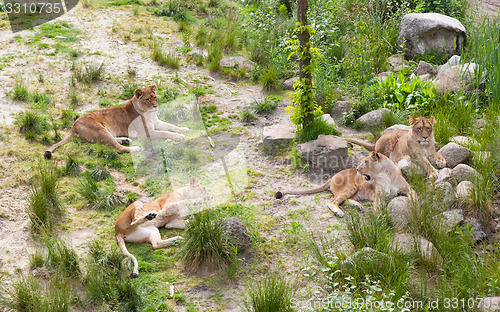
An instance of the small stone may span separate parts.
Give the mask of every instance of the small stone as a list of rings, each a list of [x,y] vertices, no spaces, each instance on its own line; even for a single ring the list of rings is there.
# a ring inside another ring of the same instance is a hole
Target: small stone
[[[419,75],[422,78],[423,75],[429,75],[429,77],[437,74],[437,70],[435,69],[433,65],[423,61],[420,61],[417,67],[414,72],[414,73]]]
[[[332,126],[337,127],[337,125],[333,118],[328,114],[325,114],[320,117],[328,124]]]
[[[438,265],[442,263],[442,258],[441,256],[433,244],[422,236],[414,236],[410,234],[405,234],[397,233],[394,237],[392,244],[393,247],[401,252],[408,254],[409,253],[420,253],[422,259],[428,262],[434,263]]]
[[[412,128],[409,126],[400,124],[396,124],[396,125],[391,126],[387,128],[383,131],[381,135],[383,135],[388,132],[390,131],[399,130],[409,130]]]
[[[456,196],[458,199],[465,200],[470,200],[471,195],[472,195],[475,188],[474,184],[472,182],[468,181],[462,181],[457,185],[456,190]]]
[[[342,120],[345,114],[349,113],[352,107],[352,103],[349,101],[337,101],[334,105],[330,114],[335,120]]]
[[[237,247],[237,252],[239,253],[244,252],[251,247],[252,242],[247,232],[246,227],[241,220],[235,217],[230,217],[225,219],[223,225],[224,230],[230,243]]]
[[[326,169],[333,170],[344,169],[347,165],[346,159],[348,155],[347,142],[345,139],[332,135],[319,135],[317,140],[312,141],[297,145],[296,150],[298,155],[308,163],[312,169]]]
[[[387,59],[388,65],[389,63],[389,68],[392,72],[396,72],[401,70],[409,66],[408,62],[405,60],[403,54],[396,54],[391,56]]]
[[[251,61],[242,56],[233,56],[235,57],[231,57],[225,58],[220,60],[220,66],[224,68],[240,68],[244,69],[248,72],[252,71],[254,66],[254,62]]]
[[[375,265],[381,266],[381,263],[385,263],[385,262],[389,261],[389,257],[387,254],[380,252],[368,247],[366,247],[356,252],[346,260],[340,263],[340,267],[344,270],[349,270],[355,265],[361,263],[372,263]]]
[[[495,312],[500,311],[500,297],[488,297],[484,298],[479,302],[478,309],[481,312]]]
[[[478,172],[473,168],[465,164],[460,164],[456,166],[452,170],[450,178],[452,183],[457,184],[463,181],[473,181],[480,178],[480,176]]]
[[[463,222],[461,226],[462,230],[467,230],[467,227],[470,231],[472,228],[473,232],[473,238],[475,243],[482,241],[486,238],[487,238],[487,234],[485,233],[484,228],[482,224],[478,219],[474,218],[466,218]]]
[[[295,83],[299,78],[300,77],[293,77],[284,81],[283,86],[283,90],[293,90],[293,87]]]
[[[455,192],[451,183],[447,182],[441,182],[435,184],[436,194],[436,200],[440,200],[439,201],[444,203],[447,207],[452,206],[455,202],[456,199]]]
[[[399,196],[392,199],[389,203],[387,207],[387,212],[393,223],[397,226],[401,228],[405,227],[408,223],[409,219],[411,215],[410,202],[407,196]]]
[[[438,171],[438,174],[436,178],[435,184],[438,184],[444,182],[449,182],[451,181],[452,169],[448,168],[443,168]]]
[[[441,223],[441,227],[448,233],[450,232],[458,225],[464,220],[464,214],[462,209],[456,209],[452,210],[449,210],[444,212],[439,215]]]

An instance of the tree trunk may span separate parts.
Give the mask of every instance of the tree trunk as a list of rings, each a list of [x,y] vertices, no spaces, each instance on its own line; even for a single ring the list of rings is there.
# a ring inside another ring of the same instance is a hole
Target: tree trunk
[[[301,49],[301,53],[299,53],[299,76],[306,86],[307,90],[312,91],[312,76],[310,68],[311,59],[310,46],[310,36],[308,28],[306,26],[308,25],[307,18],[308,4],[308,0],[297,0],[297,18],[300,26],[298,33],[298,37]],[[312,106],[305,103],[299,103],[304,109],[305,116],[304,114],[303,129],[314,119],[313,113]]]

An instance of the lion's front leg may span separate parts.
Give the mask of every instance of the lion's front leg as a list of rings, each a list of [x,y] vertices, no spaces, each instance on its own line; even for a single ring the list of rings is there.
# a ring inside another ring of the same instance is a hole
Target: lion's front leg
[[[435,153],[433,154],[429,157],[431,162],[434,162],[439,169],[445,168],[447,164],[446,160],[442,155],[437,152],[433,152]]]
[[[167,131],[161,131],[153,130],[151,131],[150,132],[150,138],[153,139],[160,139],[173,140],[181,142],[185,140],[185,135]]]
[[[157,116],[155,116],[153,121],[154,127],[155,130],[166,131],[172,131],[180,133],[184,133],[189,131],[189,128],[185,127],[179,127],[169,123],[159,120]]]

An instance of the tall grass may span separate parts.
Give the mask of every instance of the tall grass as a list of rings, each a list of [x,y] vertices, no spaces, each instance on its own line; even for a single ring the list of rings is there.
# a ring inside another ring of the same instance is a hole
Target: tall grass
[[[77,186],[77,191],[82,197],[85,201],[86,208],[97,210],[111,210],[117,206],[124,204],[124,199],[119,195],[115,193],[115,185],[107,185],[104,183],[98,184],[91,174],[86,174],[80,181]]]
[[[38,164],[32,177],[28,198],[28,202],[27,211],[30,218],[32,229],[36,232],[51,232],[62,216],[63,210],[59,197],[58,183],[59,179],[58,171],[51,164],[47,163],[45,164]]]
[[[295,311],[292,301],[295,292],[294,285],[286,280],[282,275],[276,273],[264,278],[263,278],[248,289],[248,300],[244,302],[244,307],[247,312],[272,312],[276,311],[285,312],[290,312]]]
[[[26,110],[18,114],[15,119],[15,125],[19,127],[19,132],[25,135],[26,138],[31,140],[37,138],[38,135],[42,135],[50,129],[50,125],[47,117],[39,113],[34,111]]]
[[[187,225],[185,235],[186,239],[181,249],[180,254],[185,265],[189,269],[193,271],[206,270],[211,271],[215,270],[222,271],[234,265],[236,261],[236,248],[228,242],[223,229],[223,219],[220,213],[216,210],[210,209],[206,209],[194,215]]]
[[[78,64],[74,62],[72,67],[73,73],[73,77],[76,81],[84,83],[89,86],[96,82],[103,80],[104,70],[104,61],[99,65],[89,64],[91,63],[82,64]]]
[[[300,143],[311,141],[317,139],[320,134],[327,135],[340,135],[340,133],[335,126],[330,124],[320,117],[316,117],[306,128],[301,128],[297,131],[297,135]]]
[[[152,47],[152,52],[151,56],[153,60],[157,61],[159,65],[165,65],[173,69],[178,69],[180,66],[180,57],[176,55],[177,54],[171,52],[165,53],[162,48],[159,42],[155,41],[154,40]]]
[[[16,79],[16,85],[15,83],[14,88],[11,94],[11,97],[15,100],[26,101],[30,98],[30,94],[27,88],[22,79],[18,79],[17,81]]]

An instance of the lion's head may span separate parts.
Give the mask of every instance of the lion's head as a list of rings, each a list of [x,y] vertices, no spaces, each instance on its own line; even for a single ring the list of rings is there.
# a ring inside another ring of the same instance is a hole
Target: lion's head
[[[190,181],[190,185],[182,187],[176,190],[178,192],[183,194],[183,198],[186,199],[200,199],[211,200],[214,198],[213,197],[204,186],[201,185],[199,180],[198,178],[193,176]]]
[[[425,146],[429,144],[430,141],[433,137],[433,130],[434,116],[429,117],[431,118],[426,118],[422,116],[417,118],[410,115],[409,120],[411,128],[411,133],[418,143]]]
[[[157,111],[158,104],[155,92],[156,88],[155,84],[145,88],[139,89],[135,89],[134,96],[131,101],[135,104],[136,108],[143,112]]]
[[[372,151],[368,156],[364,158],[360,165],[356,168],[358,172],[366,178],[364,179],[368,181],[370,180],[378,175],[383,172],[387,173],[391,173],[395,167],[397,169],[396,165],[387,157],[383,154]]]

